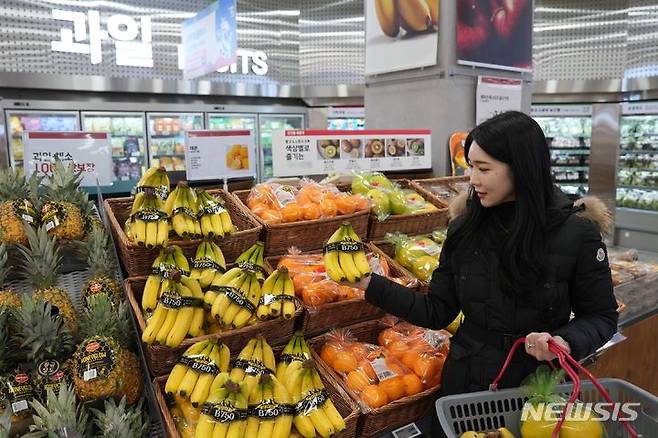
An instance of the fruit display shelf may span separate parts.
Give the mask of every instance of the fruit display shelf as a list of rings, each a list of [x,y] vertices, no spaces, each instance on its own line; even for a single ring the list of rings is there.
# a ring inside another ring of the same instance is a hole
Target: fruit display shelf
[[[163,438],[166,436],[163,428],[163,422],[157,404],[151,381],[150,382],[147,365],[144,359],[144,355],[139,341],[137,327],[134,318],[131,318],[133,322],[132,326],[133,328],[134,344],[132,349],[140,358],[141,366],[143,373],[145,408],[148,412],[150,419],[150,423],[149,438]],[[85,270],[79,270],[59,275],[57,280],[56,287],[66,290],[78,314],[82,311],[83,305],[81,292],[85,284],[89,279],[89,273]],[[14,280],[9,283],[9,287],[19,293],[32,293],[34,289],[32,285],[23,280]],[[116,272],[116,279],[121,286],[123,283],[123,279],[120,272]],[[119,266],[118,261],[116,257],[116,265]]]

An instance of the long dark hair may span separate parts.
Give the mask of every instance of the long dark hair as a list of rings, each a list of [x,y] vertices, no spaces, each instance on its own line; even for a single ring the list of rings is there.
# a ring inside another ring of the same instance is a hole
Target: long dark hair
[[[503,289],[517,293],[523,293],[543,278],[546,248],[547,214],[554,198],[554,188],[550,167],[550,155],[543,131],[534,119],[523,113],[515,111],[510,111],[495,116],[475,127],[469,134],[465,142],[465,157],[474,141],[490,156],[509,165],[513,175],[515,192],[515,210],[514,217],[506,230],[507,234],[502,244],[501,252],[499,280]],[[483,226],[491,225],[490,209],[483,207],[475,191],[471,188],[466,210],[456,226],[450,246],[475,241]]]

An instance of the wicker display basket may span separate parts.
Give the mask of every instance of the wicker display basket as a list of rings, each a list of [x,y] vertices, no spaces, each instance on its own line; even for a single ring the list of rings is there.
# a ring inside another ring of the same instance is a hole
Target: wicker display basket
[[[384,432],[392,430],[417,420],[428,413],[436,401],[439,386],[426,390],[416,395],[402,398],[377,409],[371,410],[364,409],[359,424],[357,436],[362,437],[370,437],[382,435]],[[329,335],[325,334],[311,340],[309,344],[313,358],[318,364],[318,368],[322,369],[326,375],[347,392],[357,404],[359,398],[346,384],[341,376],[337,373],[320,358],[320,352]],[[386,328],[391,327],[380,320],[372,320],[347,327],[353,336],[360,341],[376,344],[379,333]]]
[[[182,353],[192,344],[205,339],[214,339],[227,345],[231,351],[240,349],[252,338],[258,335],[262,335],[272,347],[286,343],[294,333],[295,321],[302,315],[302,310],[298,309],[294,317],[289,320],[279,318],[261,322],[241,328],[207,335],[194,338],[187,338],[176,348],[158,345],[143,345],[146,359],[150,371],[153,376],[159,376],[169,373]],[[146,327],[146,322],[143,316],[140,305],[143,291],[147,276],[129,278],[125,280],[125,287],[127,296],[138,323],[140,337]]]
[[[423,179],[415,179],[410,182],[416,191],[417,191],[427,198],[428,197],[447,205],[450,201],[453,198],[463,191],[459,187],[465,184],[468,184],[470,177],[468,176],[459,176],[451,177],[443,177]]]
[[[124,224],[129,215],[134,198],[112,198],[104,201],[105,207],[113,236],[123,266],[129,277],[147,275],[151,272],[151,266],[160,249],[147,249],[130,241],[124,231]],[[227,209],[236,228],[237,232],[216,240],[227,260],[233,260],[253,244],[257,242],[261,231],[261,226],[244,206],[233,195],[222,190],[209,190],[210,194],[221,197],[224,201]],[[193,257],[201,239],[184,240],[172,233],[168,244],[174,244],[180,246],[187,257]]]
[[[301,323],[298,327],[307,336],[315,336],[337,327],[342,327],[364,321],[378,318],[386,314],[383,310],[362,299],[352,299],[322,305],[317,307],[313,307],[302,303],[303,313],[300,319]],[[383,257],[389,265],[391,274],[394,278],[414,279],[411,274],[373,244],[367,243],[367,250]],[[283,256],[270,256],[265,259],[265,269],[272,273]],[[318,250],[311,253],[319,253]]]
[[[371,242],[378,248],[378,249],[395,261],[395,244],[382,239]],[[406,270],[412,278],[418,280],[418,290],[425,293],[429,291],[429,284],[418,279],[409,271],[405,268],[400,265],[401,268]]]
[[[425,193],[416,189],[409,180],[403,179],[394,181],[404,189],[411,189],[416,191],[423,196],[426,201],[430,202],[439,209],[433,212],[418,214],[412,214],[392,215],[383,221],[379,221],[374,213],[370,214],[369,221],[368,240],[373,240],[383,238],[387,233],[398,232],[411,235],[430,233],[436,228],[445,227],[447,223],[447,205],[434,197],[427,196]]]
[[[318,367],[319,374],[334,405],[344,419],[346,424],[346,429],[332,437],[337,438],[353,438],[357,436],[357,427],[359,418],[361,415],[358,408],[347,393],[339,386],[334,384],[333,380],[327,376],[324,370],[320,367]],[[165,425],[165,429],[169,438],[181,438],[176,428],[174,420],[169,409],[169,403],[164,390],[168,376],[156,377],[153,383],[155,396],[163,417]],[[238,354],[240,350],[231,350],[233,359]],[[278,358],[281,347],[273,349]]]
[[[360,237],[365,240],[368,229],[368,210],[363,210],[349,215],[340,215],[330,218],[300,221],[292,223],[274,224],[268,224],[255,215],[251,216],[263,226],[263,239],[265,243],[265,255],[271,255],[286,254],[291,244],[303,251],[321,249],[329,238],[343,222],[349,222]],[[232,192],[242,204],[243,208],[249,211],[246,202],[250,189]]]

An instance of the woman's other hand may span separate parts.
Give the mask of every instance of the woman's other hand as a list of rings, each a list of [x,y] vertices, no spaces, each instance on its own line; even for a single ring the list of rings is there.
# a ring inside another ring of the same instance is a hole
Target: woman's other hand
[[[525,349],[528,354],[534,357],[539,361],[550,361],[556,358],[556,355],[549,350],[548,342],[551,340],[570,353],[571,351],[569,344],[560,336],[552,336],[551,334],[544,332],[538,333],[534,332],[526,335]]]

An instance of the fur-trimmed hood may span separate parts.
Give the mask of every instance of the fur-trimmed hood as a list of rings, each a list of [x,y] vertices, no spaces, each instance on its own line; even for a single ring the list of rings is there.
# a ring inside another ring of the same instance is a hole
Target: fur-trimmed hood
[[[598,228],[602,235],[607,235],[612,231],[613,219],[611,212],[602,200],[594,196],[587,196],[577,200],[573,203],[569,202],[558,206],[561,211],[567,210],[594,223]],[[466,209],[468,197],[468,192],[462,192],[451,200],[448,209],[449,220],[452,221],[463,213]]]

